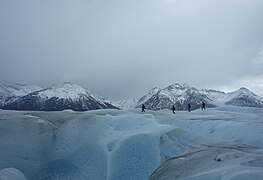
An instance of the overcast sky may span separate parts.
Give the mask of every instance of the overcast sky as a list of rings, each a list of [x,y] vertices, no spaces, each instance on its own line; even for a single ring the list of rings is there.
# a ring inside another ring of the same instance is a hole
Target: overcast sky
[[[258,94],[263,96],[263,0],[257,0],[73,0],[0,0],[0,79],[23,83],[35,84],[45,86],[64,81],[72,81],[86,87],[95,93],[114,100],[135,97],[142,95],[155,86],[162,88],[174,83],[187,83],[198,88],[211,88],[228,91],[237,89],[242,86],[247,87]]]

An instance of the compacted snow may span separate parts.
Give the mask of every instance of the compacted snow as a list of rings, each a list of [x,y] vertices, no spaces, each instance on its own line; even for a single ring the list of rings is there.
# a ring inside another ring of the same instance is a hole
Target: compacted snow
[[[255,108],[241,108],[226,106],[204,110],[206,111],[197,110],[190,113],[181,111],[174,115],[168,110],[140,112],[140,109],[120,110],[98,110],[83,112],[66,111],[58,112],[0,111],[0,178],[6,176],[11,177],[12,173],[22,179],[66,179],[117,180],[172,179],[263,179],[263,110]]]

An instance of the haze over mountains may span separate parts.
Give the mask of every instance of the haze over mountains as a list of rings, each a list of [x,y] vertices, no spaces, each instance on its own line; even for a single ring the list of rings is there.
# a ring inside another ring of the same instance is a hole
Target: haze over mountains
[[[189,102],[193,109],[199,109],[202,102],[206,102],[206,107],[213,107],[224,104],[227,105],[253,107],[263,107],[263,98],[258,96],[246,88],[244,87],[232,92],[226,93],[221,91],[202,89],[198,89],[185,84],[182,85],[178,84],[174,84],[162,89],[157,87],[154,88],[144,95],[138,98],[120,101],[110,101],[91,93],[89,90],[71,82],[58,83],[44,89],[38,86],[32,85],[24,85],[13,83],[6,81],[0,81],[0,106],[2,109],[15,110],[27,110],[50,111],[58,111],[67,109],[71,109],[75,111],[83,111],[97,109],[110,109],[108,108],[118,109],[135,108],[141,106],[141,104],[145,104],[146,108],[154,110],[166,109],[170,109],[172,105],[175,105],[176,110],[185,110]]]

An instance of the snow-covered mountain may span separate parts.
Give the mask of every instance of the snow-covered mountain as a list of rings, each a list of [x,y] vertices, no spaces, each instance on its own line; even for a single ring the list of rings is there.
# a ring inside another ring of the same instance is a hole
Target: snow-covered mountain
[[[206,107],[214,107],[219,104],[223,104],[236,106],[259,107],[263,107],[263,99],[247,89],[243,87],[236,91],[227,93],[220,91],[194,88],[186,84],[181,85],[179,84],[173,84],[163,89],[155,87],[141,97],[122,101],[109,101],[92,93],[76,84],[68,82],[53,85],[45,89],[37,86],[17,84],[6,81],[0,81],[0,108],[6,109],[23,110],[59,110],[70,109],[78,111],[82,111],[100,108],[119,108],[124,109],[140,107],[142,103],[145,104],[146,108],[155,110],[164,109],[171,109],[172,105],[175,105],[176,110],[184,110],[187,108],[187,104],[190,103],[193,110],[200,108],[202,102],[206,102]]]
[[[23,96],[15,101],[11,103],[4,106],[3,105],[3,109],[22,110],[29,110],[52,111],[57,111],[61,110],[70,109],[77,111],[82,111],[96,109],[103,109],[112,108],[116,109],[117,108],[96,95],[91,94],[88,90],[76,84],[69,82],[65,82],[63,83],[55,84],[45,89],[30,93],[30,94]]]
[[[213,90],[202,89],[198,91],[201,91],[199,92],[204,94],[208,97],[213,100],[217,102],[224,103],[229,100],[230,97],[229,97],[228,93],[222,92],[223,91]]]
[[[139,99],[137,102],[137,106],[138,105],[142,104],[146,102],[160,91],[163,89],[156,87],[155,87],[148,92],[148,93],[140,98]]]
[[[255,107],[263,107],[263,103],[262,98],[258,96],[246,88],[244,87],[243,87],[238,90],[233,92],[228,93],[228,101],[225,103],[228,105],[240,106]]]
[[[117,107],[121,108],[122,109],[127,109],[137,107],[144,103],[159,91],[161,90],[161,88],[153,87],[155,88],[151,89],[148,93],[143,96],[139,98],[135,98],[126,100],[116,101],[111,101],[111,103]]]
[[[120,108],[129,108],[142,106],[140,105],[144,103],[147,108],[156,110],[161,109],[170,109],[172,105],[175,105],[177,110],[184,110],[187,108],[187,104],[190,103],[193,109],[197,109],[201,107],[201,103],[204,102],[206,103],[206,107],[214,107],[218,104],[224,104],[238,106],[259,107],[263,107],[263,102],[262,98],[256,95],[249,90],[245,88],[241,88],[236,91],[227,93],[220,91],[214,90],[198,89],[190,86],[186,84],[181,85],[179,84],[174,84],[162,89],[160,88],[155,88],[151,90],[145,95],[140,98],[135,98],[132,100],[124,101],[120,101],[114,105]]]
[[[129,107],[129,108],[142,106],[141,105],[141,104],[145,104],[146,108],[151,109],[157,110],[162,109],[171,109],[172,105],[175,105],[177,110],[185,110],[187,106],[188,103],[190,103],[192,107],[192,109],[196,109],[201,107],[201,102],[205,102],[208,108],[209,107],[214,107],[214,105],[210,102],[214,101],[210,98],[200,90],[197,90],[196,88],[188,86],[187,84],[182,85],[178,84],[173,84],[163,89],[159,88],[156,87],[152,89],[146,94],[140,98],[134,98],[133,100],[123,101],[120,102],[115,104],[116,105],[120,108],[125,108]],[[122,106],[122,105],[126,105],[126,106]],[[127,106],[128,103],[129,106]]]
[[[115,106],[120,108],[121,109],[128,109],[136,107],[138,103],[138,99],[140,98],[135,98],[126,100],[113,101],[109,101],[109,103],[113,104]]]
[[[34,85],[29,85],[14,83],[7,81],[2,80],[1,82],[0,80],[0,108],[6,104],[8,104],[18,99],[18,98],[33,92],[42,89],[41,87]]]
[[[196,109],[200,108],[202,102],[206,103],[207,107],[213,107],[215,106],[211,103],[213,100],[195,88],[187,85],[174,84],[160,90],[146,101],[144,103],[146,107],[157,110],[160,109],[169,109],[174,105],[175,105],[177,110],[185,110],[187,106],[188,103],[190,103],[192,109]]]

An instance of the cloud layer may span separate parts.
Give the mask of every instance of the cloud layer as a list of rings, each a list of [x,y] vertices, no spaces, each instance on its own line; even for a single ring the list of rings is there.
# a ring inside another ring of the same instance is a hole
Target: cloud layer
[[[62,81],[73,81],[83,85],[105,97],[113,99],[122,99],[140,95],[154,86],[163,87],[176,82],[181,83],[185,82],[196,87],[233,89],[239,86],[246,86],[262,94],[263,63],[262,59],[263,41],[263,1],[259,0],[136,0],[132,1],[124,0],[79,0],[75,1],[65,0],[48,0],[44,1],[36,0],[1,0],[0,5],[0,78],[6,80],[47,85]]]

